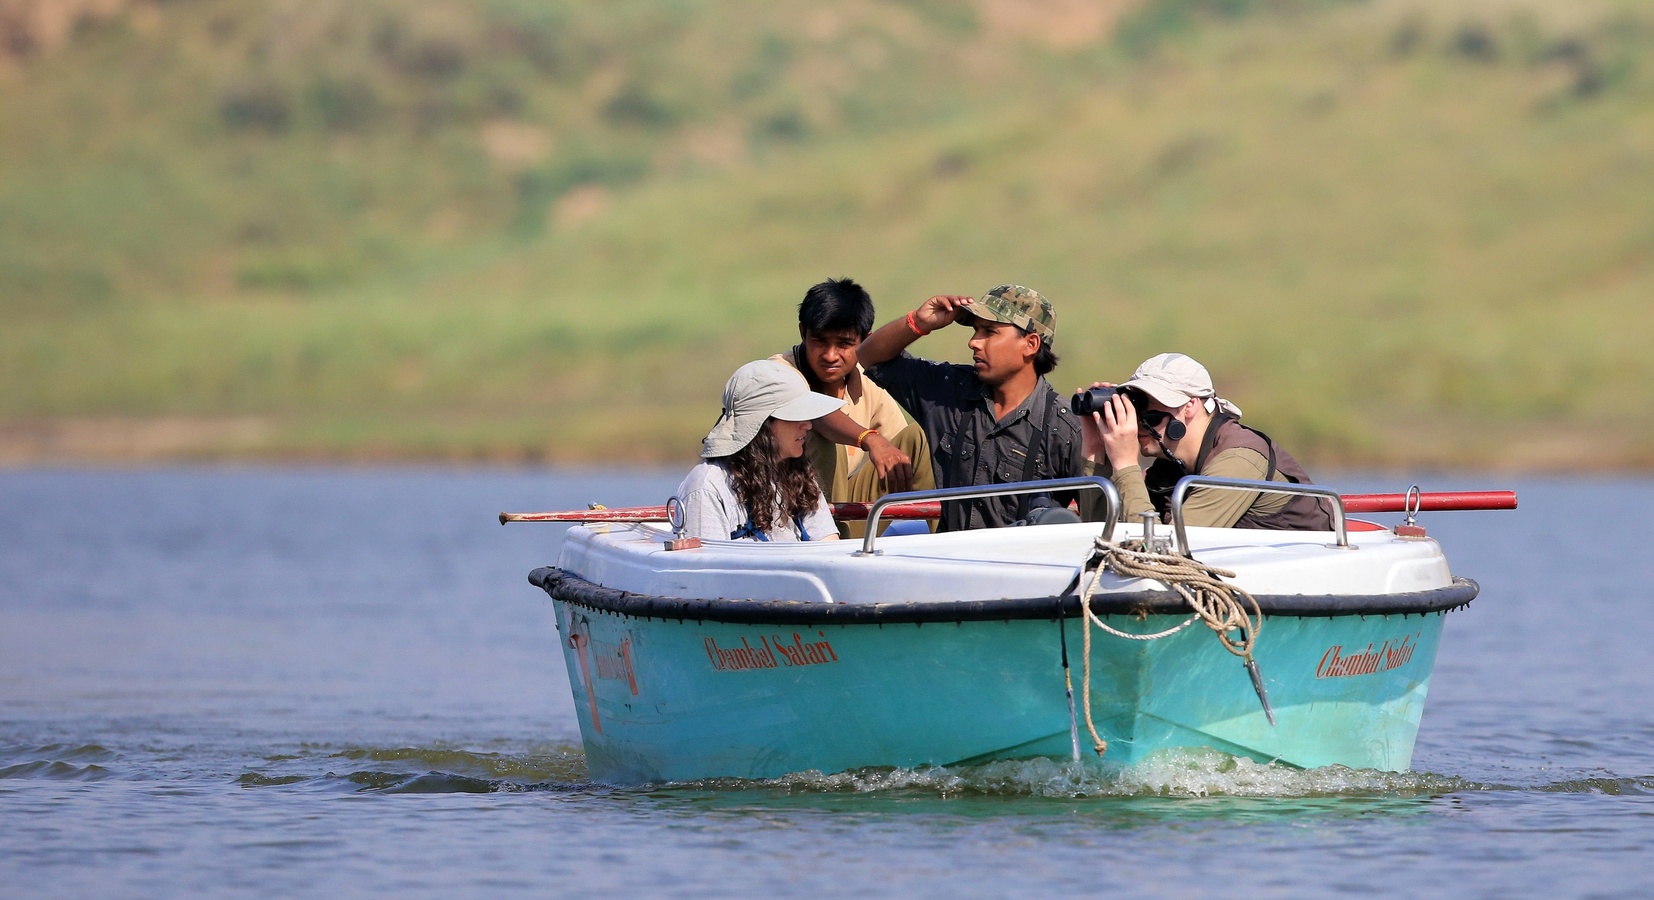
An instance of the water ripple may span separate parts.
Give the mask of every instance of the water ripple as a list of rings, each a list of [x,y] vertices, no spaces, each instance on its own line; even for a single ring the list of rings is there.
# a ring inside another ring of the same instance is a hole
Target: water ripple
[[[585,759],[576,747],[555,744],[524,755],[474,751],[445,745],[384,748],[354,747],[328,752],[311,752],[267,757],[273,770],[245,772],[235,781],[248,788],[301,786],[378,793],[480,793],[537,790],[587,790],[593,786],[587,781]],[[369,764],[359,770],[340,772],[340,762]]]
[[[0,779],[36,777],[57,780],[94,781],[102,780],[110,776],[109,770],[97,765],[78,766],[60,761],[41,760],[33,762],[0,767]]]
[[[1519,786],[1427,772],[1388,772],[1335,766],[1305,770],[1281,764],[1260,763],[1210,750],[1174,750],[1129,767],[1049,759],[1002,761],[973,766],[879,767],[829,774],[809,770],[772,779],[721,778],[634,787],[615,787],[589,781],[583,756],[572,746],[558,746],[541,753],[517,755],[435,746],[431,747],[365,748],[269,757],[276,768],[295,771],[245,772],[235,781],[246,788],[275,788],[299,785],[317,789],[392,794],[531,792],[643,795],[766,793],[785,796],[867,794],[945,799],[974,797],[1091,798],[1240,798],[1302,800],[1349,798],[1409,799],[1472,792],[1541,792],[1640,796],[1654,794],[1654,776],[1624,777],[1605,775]],[[357,770],[339,771],[339,761],[370,763]]]
[[[100,781],[114,776],[112,770],[100,764],[116,760],[120,754],[96,744],[73,745],[65,744],[48,744],[32,747],[13,747],[0,749],[0,780],[14,778],[39,778],[69,781]]]
[[[1536,790],[1549,793],[1569,793],[1644,796],[1654,794],[1654,776],[1627,777],[1602,776],[1597,777],[1567,780],[1537,787]]]
[[[1127,768],[1051,759],[996,762],[971,766],[863,769],[828,775],[817,772],[797,773],[766,781],[715,779],[671,785],[682,788],[724,790],[778,789],[790,793],[843,793],[904,792],[945,797],[990,796],[1056,798],[1118,797],[1241,797],[1248,798],[1395,797],[1430,796],[1492,787],[1454,776],[1409,772],[1399,773],[1352,769],[1336,766],[1306,770],[1279,764],[1264,764],[1210,750],[1173,750]]]

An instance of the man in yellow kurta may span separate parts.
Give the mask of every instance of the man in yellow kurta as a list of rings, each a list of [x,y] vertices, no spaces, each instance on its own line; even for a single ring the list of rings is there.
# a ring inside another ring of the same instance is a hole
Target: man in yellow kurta
[[[931,489],[936,485],[929,447],[922,429],[910,423],[901,407],[888,392],[865,377],[856,359],[858,345],[872,329],[875,309],[866,291],[850,279],[829,279],[810,288],[799,306],[800,344],[771,358],[797,368],[814,391],[845,400],[842,411],[816,420],[805,450],[830,501],[870,503],[890,492]],[[862,523],[852,522],[839,525],[846,537],[862,537]]]

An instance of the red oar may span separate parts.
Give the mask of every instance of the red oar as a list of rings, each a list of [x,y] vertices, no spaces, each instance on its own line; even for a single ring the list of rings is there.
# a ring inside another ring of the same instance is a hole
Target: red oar
[[[1410,510],[1425,511],[1504,510],[1517,508],[1517,497],[1514,491],[1469,491],[1465,492],[1421,492],[1413,494],[1414,505],[1408,506],[1408,493],[1360,494],[1347,494],[1341,496],[1346,513],[1405,512]]]
[[[1420,511],[1489,510],[1516,509],[1517,495],[1511,491],[1472,491],[1468,492],[1423,492],[1413,495],[1415,506],[1408,506],[1408,493],[1350,494],[1341,496],[1347,513],[1406,512],[1411,508]],[[604,509],[499,514],[501,523],[516,522],[664,522],[668,519],[665,506]],[[880,514],[884,520],[939,518],[941,505],[934,500],[888,505]],[[854,502],[831,503],[834,519],[854,521],[864,520],[870,510],[870,504]]]

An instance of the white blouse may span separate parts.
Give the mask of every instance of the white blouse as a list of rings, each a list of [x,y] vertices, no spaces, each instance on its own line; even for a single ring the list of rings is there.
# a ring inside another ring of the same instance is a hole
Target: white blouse
[[[687,535],[703,539],[727,540],[750,519],[747,509],[736,497],[730,485],[727,469],[717,462],[702,462],[690,470],[677,489],[676,495],[682,507]],[[814,511],[804,518],[803,527],[810,540],[818,540],[838,534],[824,491]],[[791,516],[782,515],[777,525],[766,533],[770,541],[795,541],[804,540]]]

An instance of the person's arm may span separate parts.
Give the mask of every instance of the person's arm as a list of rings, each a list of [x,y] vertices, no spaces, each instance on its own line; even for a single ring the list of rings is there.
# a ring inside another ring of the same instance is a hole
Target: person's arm
[[[915,477],[914,461],[904,452],[897,449],[891,440],[909,426],[909,420],[903,408],[891,394],[865,376],[862,380],[864,397],[869,399],[870,410],[867,425],[875,430],[875,435],[868,437],[870,442],[876,436],[881,445],[889,444],[888,456],[893,461],[889,472],[877,456],[869,454],[888,492],[900,492],[912,490]],[[895,471],[899,462],[901,471]]]
[[[974,301],[970,296],[938,295],[928,299],[911,313],[883,325],[865,338],[858,347],[857,357],[863,368],[870,368],[896,357],[921,336],[953,323],[959,314]]]
[[[1189,492],[1183,505],[1184,522],[1187,526],[1232,527],[1258,500],[1261,493],[1223,489],[1196,489]],[[1264,480],[1268,470],[1268,459],[1261,454],[1248,448],[1234,448],[1220,452],[1213,457],[1199,474],[1206,476],[1257,481]]]
[[[842,411],[836,411],[814,421],[813,426],[822,436],[835,443],[850,446],[859,446],[867,452],[881,480],[890,492],[906,491],[911,487],[913,470],[911,458],[874,430],[863,426]]]
[[[1143,469],[1136,463],[1128,467],[1114,469],[1110,477],[1121,497],[1122,511],[1120,517],[1121,523],[1136,522],[1142,513],[1155,511],[1147,489]],[[1102,521],[1102,506],[1099,502],[1096,518],[1092,521]]]
[[[824,494],[818,501],[817,508],[804,519],[804,527],[813,541],[834,540],[840,539],[840,535],[829,504]]]

